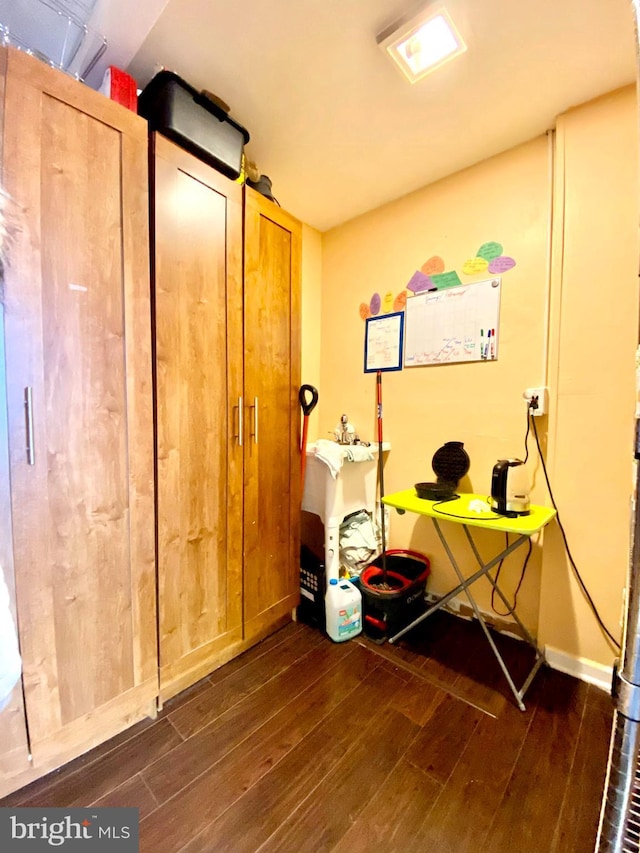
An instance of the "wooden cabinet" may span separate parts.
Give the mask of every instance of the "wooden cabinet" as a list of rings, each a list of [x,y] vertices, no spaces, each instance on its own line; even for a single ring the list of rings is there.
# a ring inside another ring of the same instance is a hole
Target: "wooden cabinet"
[[[153,423],[150,340],[147,137],[145,121],[30,56],[9,50],[5,95],[3,184],[22,213],[11,247],[5,280],[7,393],[14,554],[24,689],[33,768],[36,775],[76,755],[153,711],[157,688],[157,658],[153,470]]]
[[[156,373],[159,636],[161,699],[170,697],[268,634],[290,616],[298,600],[299,453],[298,440],[300,224],[257,193],[242,188],[157,134],[152,149],[155,364]],[[243,191],[246,195],[243,243]]]
[[[249,410],[249,425],[244,459],[245,517],[244,534],[244,614],[246,639],[259,638],[269,626],[292,610],[299,602],[299,526],[301,494],[298,444],[300,365],[300,312],[301,224],[279,207],[248,187],[245,192],[244,301],[244,376],[245,400]]]
[[[242,392],[242,188],[159,135],[154,135],[152,158],[154,211],[154,307],[157,420],[157,490],[160,687],[163,700],[204,676],[217,663],[229,658],[242,642]]]
[[[288,621],[298,600],[299,412],[300,224],[263,197],[234,183],[161,137],[153,140],[150,207],[147,122],[28,55],[0,49],[0,79],[6,63],[2,133],[3,184],[20,214],[6,264],[3,296],[6,396],[0,381],[0,560],[13,593],[12,561],[24,675],[0,724],[0,796],[30,781],[155,712],[157,702],[175,694]],[[149,209],[153,226],[153,285],[149,288]]]

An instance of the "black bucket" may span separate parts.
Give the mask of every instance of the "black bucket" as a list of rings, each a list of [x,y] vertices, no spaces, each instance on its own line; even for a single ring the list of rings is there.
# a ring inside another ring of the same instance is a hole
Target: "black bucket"
[[[363,629],[365,634],[372,639],[382,641],[396,634],[425,611],[425,592],[427,579],[430,573],[430,563],[428,558],[420,553],[408,550],[390,550],[385,553],[387,586],[383,586],[384,575],[382,570],[383,562],[382,554],[377,558],[360,574],[360,585],[363,607]]]

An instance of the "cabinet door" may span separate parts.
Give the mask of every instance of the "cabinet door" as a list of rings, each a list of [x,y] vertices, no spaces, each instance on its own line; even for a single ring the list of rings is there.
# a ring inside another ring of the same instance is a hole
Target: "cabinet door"
[[[245,355],[245,404],[247,408],[247,437],[245,451],[245,477],[244,616],[246,639],[261,635],[278,619],[293,609],[299,601],[299,550],[300,474],[298,393],[300,380],[300,281],[301,225],[273,203],[247,187],[245,198],[245,282],[244,305]]]
[[[242,453],[240,433],[242,404],[242,188],[159,135],[154,136],[155,342],[157,429],[158,569],[161,697],[167,698],[200,678],[230,656],[242,637]]]
[[[35,767],[47,769],[103,740],[153,711],[157,687],[153,473],[153,440],[148,247],[148,196],[146,123],[137,116],[29,56],[9,50],[4,129],[4,185],[23,213],[11,245],[5,285],[9,434],[16,589],[28,724]]]

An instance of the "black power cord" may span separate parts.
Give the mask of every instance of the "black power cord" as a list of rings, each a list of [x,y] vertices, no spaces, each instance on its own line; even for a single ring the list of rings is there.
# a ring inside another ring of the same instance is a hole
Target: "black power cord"
[[[568,558],[581,590],[601,630],[618,652],[622,647],[605,625],[578,569],[570,550],[565,530],[560,519],[560,515],[551,487],[544,457],[541,448],[533,411],[537,408],[537,398],[533,397],[527,408],[527,437],[524,442],[526,446],[529,430],[529,425],[532,424],[539,456],[552,505],[556,512],[556,518],[561,533]]]
[[[510,616],[516,608],[517,604],[517,596],[523,582],[528,562],[532,552],[532,544],[531,537],[529,537],[528,544],[528,549],[521,570],[520,577],[513,595],[513,604],[510,611],[504,612],[500,612],[495,605],[495,598],[496,592],[495,587],[492,587],[491,598],[491,608],[498,616],[505,617]],[[498,564],[494,580],[495,584],[498,583],[504,560],[504,556]],[[509,548],[509,534],[505,532],[506,548]]]
[[[525,465],[528,460],[529,454],[528,442],[530,431],[530,425],[531,421],[530,414],[532,408],[537,408],[537,399],[538,398],[534,397],[535,405],[529,404],[528,403],[526,411],[527,413],[527,427],[524,442],[525,454],[523,462]]]
[[[523,582],[528,562],[532,552],[532,542],[530,537],[528,541],[528,549],[521,569],[520,576],[513,597],[513,604],[511,610],[506,612],[500,612],[495,605],[495,598],[496,592],[495,587],[492,588],[491,599],[491,608],[498,616],[505,617],[511,615],[516,608],[517,604],[517,596]],[[527,427],[524,442],[525,454],[523,462],[525,465],[529,456],[528,442],[530,431],[530,410],[537,407],[537,397],[533,397],[531,403],[527,407]],[[498,564],[494,581],[497,585],[504,562],[504,556]],[[509,548],[509,535],[505,532],[506,547]]]
[[[491,597],[491,608],[498,616],[505,617],[510,616],[516,608],[517,604],[517,596],[523,582],[526,570],[532,551],[532,542],[530,537],[528,541],[528,549],[521,569],[520,576],[513,597],[513,603],[511,611],[503,612],[499,611],[495,604],[495,598],[496,592],[495,587],[492,588]],[[537,407],[537,397],[534,397],[531,404],[527,406],[527,427],[524,442],[525,454],[523,462],[525,465],[528,460],[529,454],[528,442],[530,431],[530,409]],[[499,580],[504,561],[504,556],[498,563],[494,580],[496,585]],[[506,547],[509,548],[509,535],[505,532]]]

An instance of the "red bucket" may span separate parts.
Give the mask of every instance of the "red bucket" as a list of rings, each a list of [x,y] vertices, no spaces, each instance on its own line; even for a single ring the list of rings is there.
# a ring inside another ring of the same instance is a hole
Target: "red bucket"
[[[382,586],[384,577],[382,555],[378,556],[360,575],[360,585],[363,603],[363,626],[365,634],[373,639],[383,640],[404,628],[420,615],[425,609],[425,593],[427,580],[430,573],[430,561],[424,554],[410,550],[397,549],[387,551],[385,555],[387,588]]]

